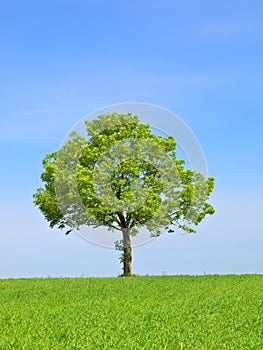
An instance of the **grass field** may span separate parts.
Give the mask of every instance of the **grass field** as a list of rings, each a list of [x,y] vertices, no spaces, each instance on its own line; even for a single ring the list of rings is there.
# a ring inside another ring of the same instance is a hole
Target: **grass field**
[[[27,349],[33,350],[78,349],[170,349],[174,350],[211,349],[219,350],[228,349],[243,350],[250,349],[263,350],[262,329],[262,299],[263,275],[208,275],[206,276],[152,276],[121,278],[64,278],[0,280],[0,350]]]

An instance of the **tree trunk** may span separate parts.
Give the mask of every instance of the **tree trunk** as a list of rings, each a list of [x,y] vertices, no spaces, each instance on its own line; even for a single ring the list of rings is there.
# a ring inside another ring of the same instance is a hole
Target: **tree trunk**
[[[124,228],[122,229],[123,237],[123,275],[126,276],[131,276],[132,274],[132,255],[131,240],[130,233],[131,229],[129,228]]]

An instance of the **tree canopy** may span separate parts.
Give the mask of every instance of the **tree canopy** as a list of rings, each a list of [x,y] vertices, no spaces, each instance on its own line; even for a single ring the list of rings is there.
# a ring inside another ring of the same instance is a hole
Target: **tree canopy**
[[[122,253],[124,275],[132,275],[131,264],[132,257],[131,237],[139,234],[140,228],[145,227],[154,236],[159,236],[163,231],[174,232],[176,227],[186,232],[196,232],[195,227],[204,219],[206,215],[214,213],[214,208],[207,201],[213,189],[214,181],[212,177],[207,178],[191,169],[185,169],[185,161],[177,159],[176,152],[176,142],[172,136],[166,137],[153,134],[149,124],[140,123],[139,117],[130,113],[126,114],[113,113],[102,115],[91,121],[86,120],[87,138],[74,131],[59,150],[51,154],[47,154],[43,162],[44,170],[41,177],[44,187],[38,188],[34,196],[34,204],[39,207],[51,227],[56,227],[67,230],[66,233],[85,225],[96,227],[104,226],[110,230],[121,230],[123,239],[115,245]]]

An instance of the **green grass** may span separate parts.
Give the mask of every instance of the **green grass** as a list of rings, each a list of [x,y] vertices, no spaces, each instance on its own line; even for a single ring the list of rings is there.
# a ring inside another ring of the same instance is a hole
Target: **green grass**
[[[228,275],[224,276],[214,275],[205,276],[153,276],[122,278],[64,278],[0,280],[0,350],[27,349],[34,350],[53,349],[127,349],[136,350],[170,349],[174,350],[211,349],[219,350],[228,349],[243,350],[248,349],[263,350],[262,333],[262,297],[263,275]]]

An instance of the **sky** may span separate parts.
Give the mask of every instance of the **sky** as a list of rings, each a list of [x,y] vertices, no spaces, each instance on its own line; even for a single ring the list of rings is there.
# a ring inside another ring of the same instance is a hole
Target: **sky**
[[[177,232],[173,235],[165,233],[155,240],[134,249],[133,272],[140,275],[181,274],[194,274],[263,273],[262,237],[263,191],[262,179],[263,119],[263,24],[262,19],[263,3],[259,0],[210,1],[206,0],[121,1],[93,0],[48,0],[44,2],[11,0],[11,2],[0,1],[0,121],[1,189],[0,278],[77,276],[116,276],[122,273],[117,252],[91,244],[74,233],[66,237],[61,230],[50,229],[42,214],[32,203],[32,195],[41,184],[42,160],[46,154],[57,150],[74,124],[93,111],[108,105],[127,102],[138,102],[158,105],[177,115],[189,126],[201,145],[206,157],[209,175],[215,177],[215,188],[210,199],[216,210],[216,214],[208,217],[198,226],[197,234],[187,235]]]

